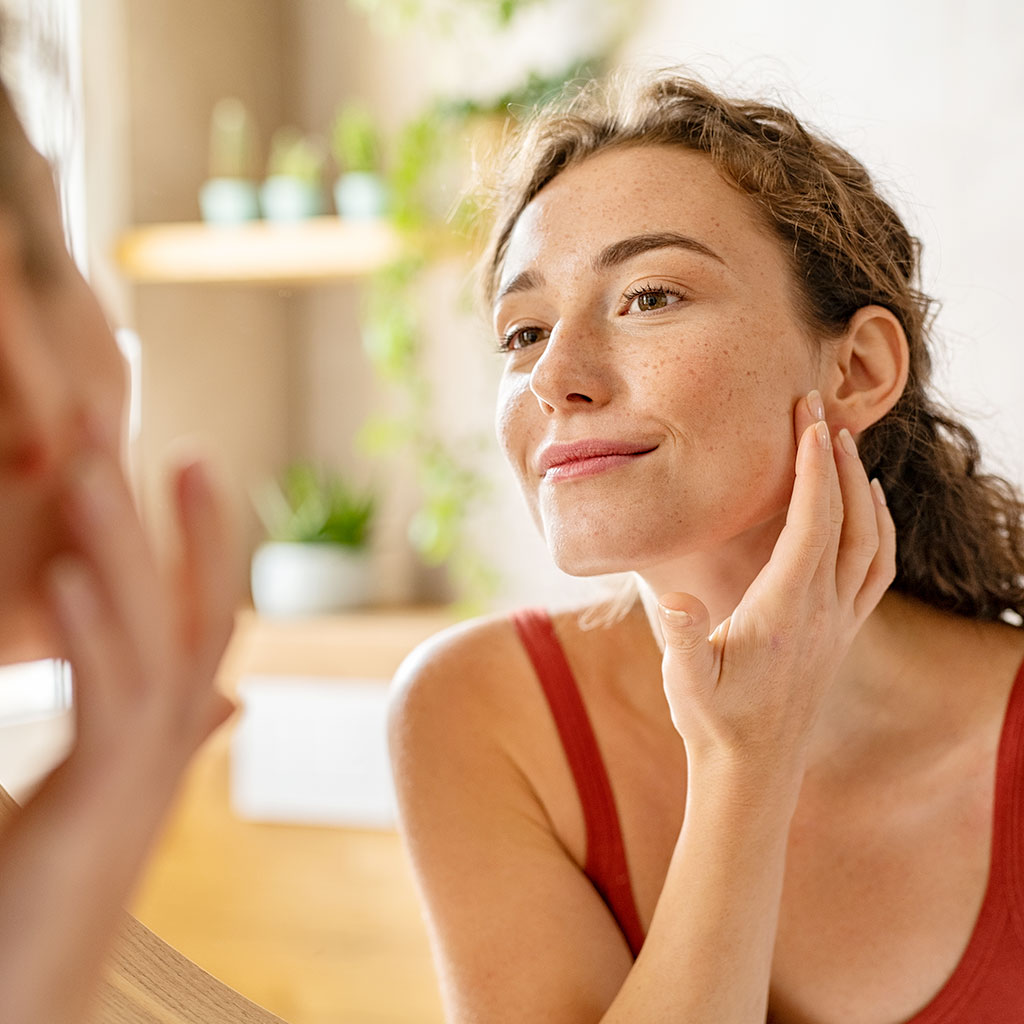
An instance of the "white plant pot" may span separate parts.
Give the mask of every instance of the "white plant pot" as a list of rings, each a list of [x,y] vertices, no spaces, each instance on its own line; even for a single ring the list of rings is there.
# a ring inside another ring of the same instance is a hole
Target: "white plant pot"
[[[254,606],[261,615],[278,618],[291,618],[330,613],[367,604],[371,589],[370,559],[367,552],[330,544],[269,542],[260,546],[254,554],[251,567],[251,584]]]
[[[388,200],[387,185],[379,174],[369,172],[349,172],[336,179],[333,189],[336,210],[339,216],[351,220],[367,220],[380,218],[387,212]]]
[[[274,222],[296,222],[317,216],[323,212],[323,201],[319,187],[309,182],[285,175],[277,175],[266,178],[260,187],[260,205],[265,219]]]
[[[248,180],[236,178],[213,178],[204,182],[200,189],[199,200],[202,218],[205,222],[217,225],[242,223],[258,219],[260,214],[257,183]]]

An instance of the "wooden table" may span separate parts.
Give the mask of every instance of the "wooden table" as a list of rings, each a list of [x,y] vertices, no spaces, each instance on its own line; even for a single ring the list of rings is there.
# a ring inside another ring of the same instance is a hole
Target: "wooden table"
[[[228,805],[230,722],[198,753],[132,908],[140,920],[211,973],[292,1024],[432,1024],[443,1020],[422,918],[400,840],[395,832],[258,824],[234,817]],[[454,620],[445,610],[395,610],[285,623],[263,620],[245,610],[221,670],[225,689],[230,691],[247,672],[389,678],[411,647]]]

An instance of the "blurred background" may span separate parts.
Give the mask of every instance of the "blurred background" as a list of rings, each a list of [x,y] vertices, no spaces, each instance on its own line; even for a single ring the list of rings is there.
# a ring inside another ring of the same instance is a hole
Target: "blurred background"
[[[1009,0],[867,0],[854,8],[799,0],[186,0],[9,0],[16,24],[6,56],[36,142],[57,164],[72,247],[106,306],[134,371],[131,459],[144,512],[162,543],[170,543],[162,482],[170,452],[197,445],[216,454],[238,519],[239,631],[224,668],[224,684],[246,701],[244,713],[202,755],[139,898],[138,914],[200,962],[292,1022],[440,1020],[423,931],[394,830],[383,744],[383,684],[415,643],[466,614],[585,599],[607,581],[573,581],[552,568],[493,442],[491,420],[500,361],[485,318],[473,307],[470,270],[480,239],[471,184],[508,124],[560,86],[620,66],[683,64],[726,90],[777,97],[848,147],[868,165],[924,244],[925,288],[939,299],[937,374],[941,391],[978,431],[993,469],[1024,482],[1024,358],[1017,301],[1024,269],[1020,168],[1024,162],[1023,8]],[[46,682],[50,712],[22,699],[13,678],[0,687],[0,708],[23,741],[0,767],[0,780],[26,792],[67,741],[67,685]],[[54,728],[35,739],[46,712]]]
[[[347,485],[376,499],[366,532],[373,578],[364,599],[375,606],[459,600],[478,611],[590,592],[552,569],[498,456],[490,428],[499,366],[486,320],[475,311],[467,279],[475,248],[464,189],[506,123],[562,84],[618,66],[683,63],[725,88],[779,96],[866,161],[924,242],[926,286],[942,300],[938,377],[945,393],[974,422],[998,468],[1024,478],[1019,437],[1024,419],[1017,389],[1024,376],[1014,303],[1021,266],[1018,185],[1024,131],[1019,113],[1024,73],[1009,41],[1021,38],[1024,14],[1003,0],[974,4],[871,1],[855,15],[797,0],[773,4],[668,0],[146,0],[23,0],[27,24],[60,41],[65,80],[30,89],[52,152],[63,163],[72,237],[117,326],[135,332],[139,361],[137,468],[142,501],[158,532],[166,529],[161,480],[169,447],[185,435],[216,453],[226,471],[240,526],[238,580],[248,581],[250,555],[270,533],[286,537],[289,524],[267,523],[267,487],[299,462],[342,474]],[[254,208],[260,229],[281,215],[292,222],[271,233],[215,230],[181,235],[137,228],[202,223],[201,190],[231,177],[247,178],[267,199]],[[350,217],[337,218],[336,182],[354,169],[379,175],[383,195]],[[265,183],[289,175],[308,180],[319,204],[273,212]]]

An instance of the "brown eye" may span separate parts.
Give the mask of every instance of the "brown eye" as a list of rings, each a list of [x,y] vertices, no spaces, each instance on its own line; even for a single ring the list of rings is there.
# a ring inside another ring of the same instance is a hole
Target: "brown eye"
[[[678,292],[670,288],[659,288],[655,285],[644,285],[639,288],[635,288],[624,296],[626,306],[623,313],[647,313],[670,306],[683,301],[683,296]]]
[[[629,301],[627,311],[631,313],[652,311],[663,308],[681,300],[681,296],[666,289],[656,288],[643,288],[626,297]]]
[[[500,350],[505,352],[523,349],[544,339],[546,333],[542,328],[526,326],[509,332],[501,339]]]

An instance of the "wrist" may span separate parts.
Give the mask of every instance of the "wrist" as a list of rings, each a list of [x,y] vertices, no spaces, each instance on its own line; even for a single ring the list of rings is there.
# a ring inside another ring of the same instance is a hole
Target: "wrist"
[[[776,756],[759,751],[713,748],[693,748],[687,743],[687,808],[696,801],[711,801],[721,808],[732,806],[746,814],[755,812],[791,818],[796,806],[805,773],[805,760],[802,754],[778,752]]]
[[[62,766],[58,770],[59,776],[53,780],[68,791],[68,798],[74,806],[95,817],[108,813],[122,821],[129,819],[150,822],[161,817],[172,799],[188,759],[186,754],[140,732],[125,730],[107,737],[104,742],[77,743]]]

